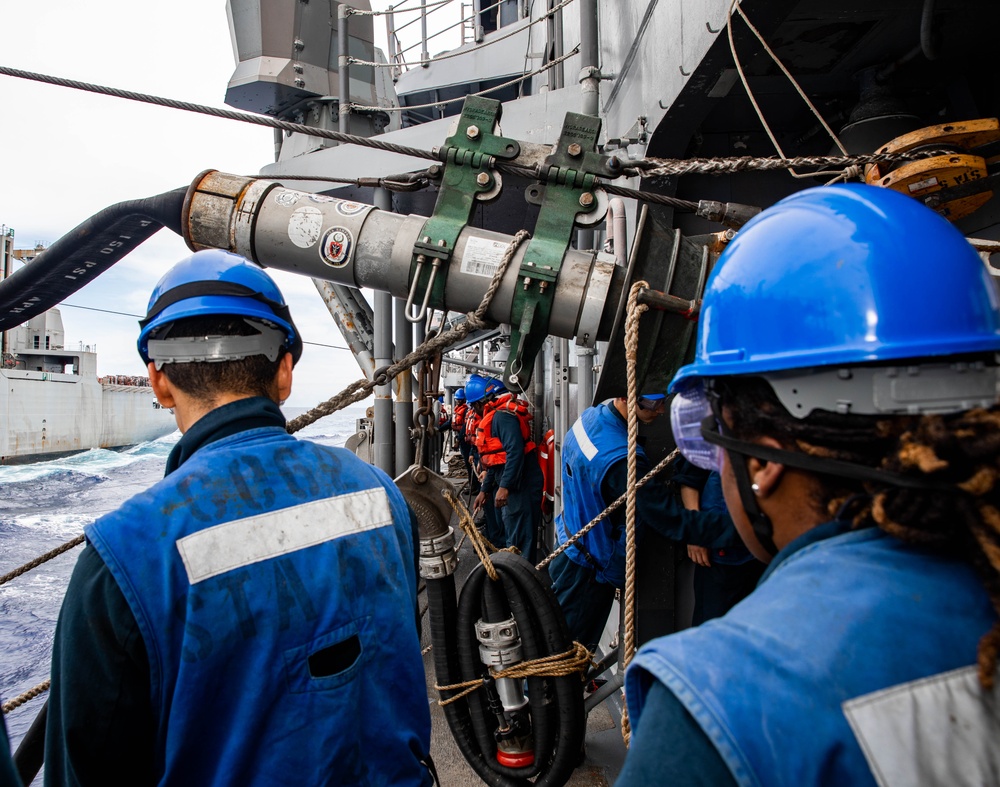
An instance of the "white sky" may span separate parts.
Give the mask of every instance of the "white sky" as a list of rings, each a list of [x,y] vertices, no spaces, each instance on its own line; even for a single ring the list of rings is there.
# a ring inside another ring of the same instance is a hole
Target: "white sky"
[[[103,208],[121,201],[155,195],[188,184],[205,168],[252,176],[273,159],[272,130],[267,128],[0,76],[0,151],[0,223],[15,230],[15,248],[31,248],[37,241],[48,245]],[[1,20],[0,62],[5,66],[223,108],[226,86],[235,66],[224,0],[173,0],[169,3],[150,4],[129,0],[6,2]],[[134,345],[138,330],[135,318],[70,308],[66,303],[143,315],[153,285],[172,264],[190,253],[180,237],[165,229],[95,281],[68,298],[61,309],[68,345],[97,344],[99,374],[145,374]],[[348,351],[306,345],[289,406],[309,407],[332,396],[362,374]],[[273,270],[306,341],[343,346],[344,342],[310,280]],[[376,39],[384,38],[384,21],[375,19]],[[375,9],[388,4],[375,0]]]

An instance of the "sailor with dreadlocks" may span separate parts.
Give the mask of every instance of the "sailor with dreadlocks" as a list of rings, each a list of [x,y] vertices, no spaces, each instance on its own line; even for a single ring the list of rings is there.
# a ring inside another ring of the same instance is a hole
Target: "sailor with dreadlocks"
[[[167,459],[166,478],[85,529],[88,543],[73,573],[56,629],[45,755],[46,785],[210,785],[431,784],[425,761],[429,748],[430,722],[416,620],[416,576],[412,513],[390,478],[347,451],[292,438],[278,405],[288,396],[303,342],[278,288],[262,269],[235,255],[215,250],[198,252],[173,267],[155,287],[137,344],[159,402],[173,409],[182,436]]]
[[[684,455],[702,467],[720,469],[728,507],[749,550],[770,566],[755,591],[726,615],[694,629],[646,643],[626,673],[626,693],[634,734],[620,784],[835,785],[996,784],[1000,778],[1000,689],[995,688],[1000,635],[1000,410],[997,399],[1000,312],[995,284],[975,251],[948,222],[905,195],[864,185],[807,189],[774,205],[745,226],[723,254],[705,288],[695,361],[678,372],[672,384],[674,435]]]

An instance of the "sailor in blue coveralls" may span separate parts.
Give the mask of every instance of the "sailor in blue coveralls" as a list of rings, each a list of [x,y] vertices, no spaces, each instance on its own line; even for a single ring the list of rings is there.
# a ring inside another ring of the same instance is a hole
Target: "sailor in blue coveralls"
[[[627,422],[628,403],[624,397],[586,409],[565,437],[562,453],[562,510],[555,522],[556,536],[560,546],[626,491],[628,447]],[[572,639],[595,651],[613,604],[616,589],[625,587],[625,512],[622,506],[553,560],[549,569],[554,591],[564,613]],[[668,539],[717,547],[739,544],[739,538],[728,515],[685,511],[669,487],[654,481],[638,489],[637,506],[638,538],[643,528],[652,528]],[[650,423],[665,412],[665,395],[661,393],[648,393],[637,400],[637,416],[642,423]],[[652,468],[641,446],[637,458],[638,474],[640,478]]]
[[[694,590],[694,603],[691,625],[697,626],[709,619],[723,615],[753,590],[766,567],[753,556],[744,544],[712,549],[691,544],[687,545],[688,556],[694,564],[693,586]],[[728,516],[719,473],[694,466],[681,455],[675,462],[671,482],[679,491],[682,503],[689,510],[718,513]]]
[[[431,784],[427,762],[430,723],[416,622],[415,521],[406,503],[388,476],[349,453],[288,436],[278,404],[288,396],[302,341],[277,286],[259,267],[222,251],[201,251],[174,266],[155,287],[138,343],[159,403],[173,409],[183,436],[168,457],[165,479],[85,529],[88,542],[73,573],[56,629],[45,755],[46,785],[228,785]]]
[[[672,384],[674,435],[684,455],[699,466],[720,471],[727,505],[748,548],[769,567],[755,590],[724,617],[644,645],[626,672],[626,695],[634,735],[619,784],[838,785],[997,784],[1000,779],[1000,689],[995,687],[1000,636],[1000,414],[997,399],[1000,305],[995,284],[974,249],[947,221],[903,194],[868,186],[847,185],[808,189],[783,200],[748,222],[721,256],[703,293],[695,361],[678,372]]]

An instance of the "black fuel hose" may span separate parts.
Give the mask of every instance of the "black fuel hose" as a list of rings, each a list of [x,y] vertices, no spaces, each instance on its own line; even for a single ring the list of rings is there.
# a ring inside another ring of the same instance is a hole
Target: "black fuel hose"
[[[547,581],[525,559],[502,551],[491,557],[500,579],[505,602],[496,597],[497,586],[488,581],[484,567],[478,566],[471,572],[456,604],[453,579],[449,589],[446,584],[450,579],[428,581],[428,599],[431,604],[431,630],[438,684],[446,685],[474,679],[483,675],[474,624],[485,615],[489,620],[509,609],[518,625],[525,660],[563,653],[569,649],[570,641],[562,613]],[[528,677],[528,694],[536,759],[533,767],[511,769],[496,762],[495,717],[489,710],[483,690],[445,706],[446,717],[462,754],[485,783],[507,787],[519,787],[523,785],[562,785],[568,780],[578,762],[585,731],[582,679],[577,673],[562,677]]]
[[[13,760],[20,779],[23,785],[30,785],[41,769],[44,757],[44,743],[48,709],[48,699],[46,699],[13,755]]]
[[[100,275],[164,226],[181,235],[182,208],[187,187],[146,198],[122,202],[104,209],[82,223],[58,240],[28,264],[0,282],[0,331],[10,329],[53,307]]]

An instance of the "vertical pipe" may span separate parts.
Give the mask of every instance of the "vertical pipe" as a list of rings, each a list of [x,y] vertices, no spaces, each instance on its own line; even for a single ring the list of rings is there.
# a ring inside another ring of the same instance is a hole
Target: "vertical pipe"
[[[482,0],[473,0],[473,11],[474,39],[476,43],[482,43],[485,34],[484,27],[482,24],[481,15],[483,4]]]
[[[422,48],[421,55],[422,67],[427,68],[429,65],[429,56],[427,34],[427,0],[421,0],[421,10],[420,14],[421,24],[421,36]]]
[[[338,129],[339,133],[349,133],[349,117],[351,110],[351,104],[349,78],[349,65],[348,60],[349,54],[348,20],[351,8],[343,3],[338,3],[338,46],[339,108]]]
[[[392,476],[395,469],[393,454],[394,443],[393,426],[392,384],[383,385],[375,388],[374,422],[374,453],[375,465]],[[374,336],[375,364],[377,369],[391,364],[393,351],[392,342],[392,297],[390,293],[378,291],[375,295],[374,310]],[[374,192],[374,203],[377,208],[388,211],[392,209],[391,195],[387,190],[379,188]]]
[[[555,387],[554,395],[556,400],[554,433],[556,444],[561,447],[564,443],[566,435],[571,427],[570,414],[569,352],[569,341],[565,339],[558,339],[555,343],[553,360]],[[557,454],[557,459],[561,459],[561,455]],[[561,463],[557,466],[562,467]]]
[[[578,373],[577,382],[578,411],[581,412],[591,406],[595,390],[594,360],[596,352],[593,348],[580,347],[576,349]]]
[[[546,26],[548,39],[545,51],[549,53],[551,61],[563,56],[564,48],[561,10],[550,18]],[[563,64],[549,70],[549,89],[561,89],[565,83]],[[548,11],[556,4],[554,0],[550,0],[548,4]]]
[[[593,365],[594,361],[594,350],[586,347],[576,347],[577,363],[577,394],[578,412],[582,413],[586,408],[590,407],[595,390]],[[594,247],[595,235],[593,229],[579,229],[577,233],[577,240],[576,245],[578,249],[590,249]]]
[[[424,320],[413,324],[414,340],[414,347],[422,345],[426,337],[426,329]],[[425,436],[423,443],[424,455],[416,457],[415,461],[427,464],[429,460],[429,451],[431,447],[431,440]],[[418,389],[423,378],[425,362],[421,361],[415,367],[417,373]],[[414,405],[414,412],[424,407],[427,403],[424,398],[419,398],[419,389]],[[419,430],[430,424],[429,417],[420,416],[416,423]]]
[[[581,66],[582,113],[592,115],[599,115],[599,85],[600,79],[598,29],[598,13],[597,0],[579,0],[580,18]]]
[[[394,406],[395,418],[395,456],[396,460],[395,475],[400,476],[414,461],[414,448],[411,432],[413,424],[413,401],[412,374],[397,376],[399,383],[396,402]],[[413,332],[412,325],[405,317],[405,300],[401,298],[393,298],[396,360],[400,360],[413,350]]]
[[[392,65],[390,70],[394,83],[399,75],[399,70],[397,64],[397,60],[396,39],[394,29],[394,20],[393,5],[388,5],[386,12],[386,21],[387,41],[389,52],[389,61]]]

